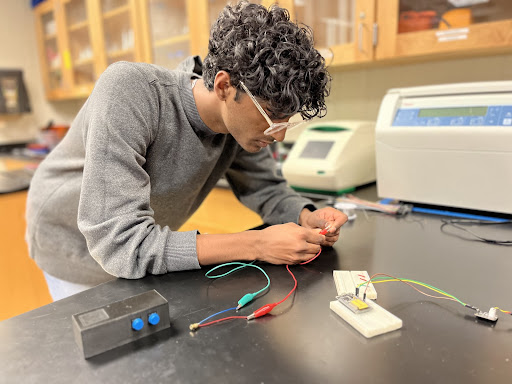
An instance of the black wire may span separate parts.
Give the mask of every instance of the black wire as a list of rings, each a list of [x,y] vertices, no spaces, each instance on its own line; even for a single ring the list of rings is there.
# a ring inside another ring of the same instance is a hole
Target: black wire
[[[480,236],[472,231],[468,229],[463,227],[462,225],[474,225],[474,224],[483,226],[492,225],[510,224],[512,221],[494,222],[476,220],[466,219],[456,219],[446,220],[442,220],[443,223],[440,228],[441,232],[445,233],[452,236],[456,236],[462,239],[467,240],[479,241],[485,243],[498,245],[511,246],[512,244],[512,240],[500,240],[492,239]],[[469,239],[466,237],[451,233],[447,232],[444,228],[446,226],[451,226],[459,230],[464,231],[474,237],[476,239]]]

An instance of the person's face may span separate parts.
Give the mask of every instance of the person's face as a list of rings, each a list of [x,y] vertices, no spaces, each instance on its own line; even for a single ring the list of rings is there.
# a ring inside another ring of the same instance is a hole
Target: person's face
[[[242,86],[246,93],[238,92],[237,98],[237,89],[229,84],[229,91],[226,91],[225,104],[223,111],[223,119],[226,129],[246,151],[255,153],[266,147],[274,141],[283,141],[287,130],[289,117],[282,119],[270,120],[266,106],[264,102],[256,100],[245,86]],[[285,126],[280,124],[285,122]],[[273,128],[269,130],[269,125]]]
[[[255,153],[266,147],[274,141],[283,141],[286,133],[286,128],[270,135],[266,135],[265,131],[269,128],[269,124],[256,107],[251,99],[247,94],[239,93],[237,102],[233,98],[232,102],[227,104],[227,108],[225,120],[226,127],[229,132],[235,139],[246,151]],[[290,119],[288,118],[280,120],[276,120],[277,123],[286,122]]]
[[[240,85],[246,93],[251,99],[253,103],[257,108],[263,117],[267,122],[269,126],[264,132],[264,134],[270,136],[282,130],[288,130],[301,125],[304,121],[296,122],[288,122],[289,118],[285,119],[281,122],[276,122],[272,121],[268,114],[268,112],[262,107],[260,103],[256,98],[245,85],[241,80]]]

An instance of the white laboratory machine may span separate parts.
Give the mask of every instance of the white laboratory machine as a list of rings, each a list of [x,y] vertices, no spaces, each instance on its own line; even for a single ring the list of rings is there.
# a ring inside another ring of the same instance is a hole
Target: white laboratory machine
[[[352,190],[356,187],[375,181],[376,177],[375,164],[375,121],[339,120],[335,121],[312,123],[298,137],[283,164],[282,171],[290,186],[298,191],[336,195]]]
[[[376,125],[377,188],[379,197],[391,198],[403,201],[458,208],[512,214],[512,81],[464,83],[394,89],[389,90],[382,101]]]

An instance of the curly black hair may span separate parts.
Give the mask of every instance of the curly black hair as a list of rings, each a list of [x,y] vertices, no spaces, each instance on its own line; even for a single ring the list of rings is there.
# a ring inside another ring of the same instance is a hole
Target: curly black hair
[[[211,29],[208,52],[203,64],[203,77],[206,88],[212,91],[216,74],[223,69],[230,74],[231,82],[241,93],[240,80],[258,98],[266,102],[272,118],[284,118],[299,113],[305,120],[316,116],[323,117],[326,113],[325,97],[329,95],[331,77],[326,68],[325,60],[315,48],[311,29],[307,26],[297,24],[291,21],[288,11],[276,5],[271,6],[268,10],[263,6],[242,1],[235,5],[225,7]]]

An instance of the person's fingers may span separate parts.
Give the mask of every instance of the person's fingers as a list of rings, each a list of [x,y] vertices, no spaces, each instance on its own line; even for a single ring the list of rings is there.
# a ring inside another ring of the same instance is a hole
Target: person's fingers
[[[328,238],[337,237],[340,235],[340,230],[339,228],[333,232],[327,232],[325,236]]]
[[[299,238],[307,243],[317,244],[318,245],[323,243],[325,236],[322,234],[320,232],[317,228],[312,229],[304,227],[297,227],[300,228],[300,234],[298,238]]]
[[[340,212],[341,214],[340,216],[336,217],[336,218],[333,224],[332,224],[329,232],[332,233],[334,228],[337,230],[335,231],[339,231],[340,227],[345,224],[348,220],[348,217],[344,214]]]

